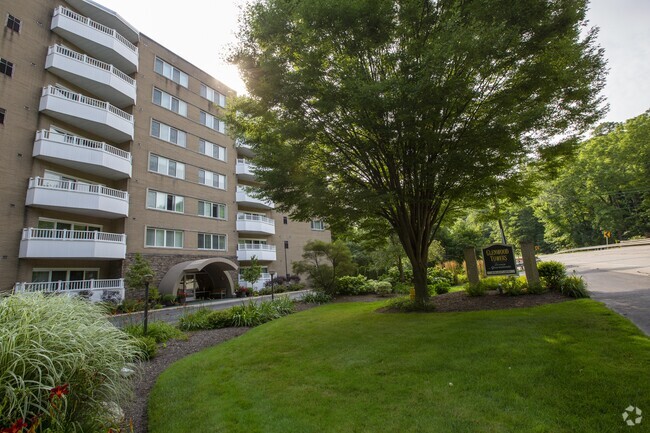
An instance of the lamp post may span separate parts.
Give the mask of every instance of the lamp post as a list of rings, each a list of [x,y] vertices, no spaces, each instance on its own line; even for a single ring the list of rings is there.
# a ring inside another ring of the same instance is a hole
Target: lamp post
[[[147,274],[143,277],[145,288],[145,297],[144,314],[143,331],[143,335],[147,335],[148,318],[149,296],[149,286],[153,278],[153,274]]]
[[[271,279],[271,292],[272,302],[274,299],[274,284],[275,272],[271,271],[270,273]]]

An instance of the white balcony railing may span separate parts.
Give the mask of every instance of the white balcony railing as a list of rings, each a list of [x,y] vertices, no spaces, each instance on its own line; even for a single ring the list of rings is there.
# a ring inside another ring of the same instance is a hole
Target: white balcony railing
[[[72,295],[79,295],[83,292],[90,292],[90,299],[94,301],[119,301],[124,299],[124,279],[99,279],[95,280],[63,281],[41,282],[26,282],[16,283],[14,287],[14,293],[32,293],[36,292],[49,293],[66,293]]]
[[[261,273],[260,278],[256,282],[252,284],[244,280],[243,280],[241,276],[239,278],[239,285],[250,288],[252,287],[256,292],[264,288],[266,283],[271,281],[271,275],[268,273]]]
[[[32,228],[24,228],[22,235],[19,257],[24,258],[80,259],[124,259],[126,251],[126,234],[106,233],[107,232]]]
[[[251,260],[254,255],[258,260],[263,261],[276,261],[276,246],[267,244],[239,244],[237,250],[238,260],[243,261],[247,261]]]
[[[113,64],[121,70],[130,73],[137,71],[138,63],[138,48],[126,38],[114,29],[104,25],[63,6],[58,6],[54,10],[51,29],[80,48],[103,61]]]
[[[63,45],[53,45],[48,48],[48,53],[45,63],[45,69],[103,100],[107,100],[120,107],[135,105],[137,94],[136,80],[132,78],[113,65],[73,50]]]
[[[115,218],[128,216],[129,194],[125,191],[109,188],[102,185],[72,181],[51,179],[36,177],[29,180],[26,202],[27,206],[41,207],[100,217]]]
[[[135,86],[136,80],[130,77],[126,74],[112,65],[72,50],[59,44],[48,47],[48,55],[56,53],[62,55],[105,71],[121,79],[131,86]]]
[[[114,106],[107,102],[92,98],[86,96],[66,89],[62,89],[54,86],[47,86],[43,88],[42,96],[50,95],[59,97],[95,108],[105,110],[130,122],[133,122],[133,116],[130,114]]]
[[[238,186],[236,193],[236,202],[243,205],[255,208],[268,209],[272,209],[275,207],[273,202],[264,199],[260,199],[253,196],[254,192],[254,189],[242,186]]]
[[[242,232],[262,234],[267,234],[271,235],[275,234],[275,221],[272,219],[261,215],[241,213],[237,213],[237,221],[236,225],[237,231]]]
[[[30,178],[28,188],[32,188],[39,187],[66,191],[92,194],[115,198],[122,200],[128,201],[128,192],[120,190],[109,188],[102,185],[71,181],[56,180],[38,177],[34,178]]]
[[[64,89],[53,86],[47,86],[43,88],[39,110],[49,115],[93,132],[114,141],[120,142],[133,139],[134,133],[134,121],[132,115],[106,102]]]
[[[131,153],[110,145],[104,142],[92,140],[82,137],[65,133],[59,133],[48,130],[39,130],[36,134],[33,153],[34,157],[45,159],[68,167],[90,173],[96,174],[109,179],[122,179],[131,177],[132,169],[132,160]]]

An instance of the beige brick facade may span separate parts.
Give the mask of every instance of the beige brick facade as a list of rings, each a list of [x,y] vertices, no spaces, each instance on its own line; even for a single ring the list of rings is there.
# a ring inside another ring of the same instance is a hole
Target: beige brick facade
[[[116,280],[122,278],[135,253],[140,253],[154,265],[156,285],[164,278],[170,268],[180,263],[207,260],[201,266],[218,257],[246,267],[247,261],[237,262],[239,242],[266,254],[275,246],[275,260],[261,261],[268,270],[283,275],[301,255],[304,243],[311,239],[331,240],[329,231],[312,229],[309,223],[291,221],[267,206],[237,202],[237,184],[255,185],[255,179],[237,174],[237,159],[246,157],[246,149],[238,149],[219,124],[224,108],[220,106],[234,91],[114,16],[108,16],[101,7],[83,0],[25,0],[0,4],[3,29],[0,41],[0,57],[14,65],[11,77],[0,73],[0,108],[5,110],[4,122],[0,127],[0,142],[4,151],[0,163],[4,181],[1,200],[3,223],[0,232],[0,291],[10,292],[15,284],[79,279]],[[244,228],[238,231],[238,213],[243,218],[263,221],[264,230]],[[113,38],[113,50],[97,45],[107,34]],[[18,32],[7,27],[8,16],[21,20]],[[96,120],[95,112],[107,117],[106,121]],[[137,49],[136,64],[128,61]]]

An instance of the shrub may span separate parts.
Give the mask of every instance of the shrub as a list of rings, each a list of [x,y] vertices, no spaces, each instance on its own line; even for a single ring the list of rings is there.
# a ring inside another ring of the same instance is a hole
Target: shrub
[[[117,313],[129,313],[136,312],[144,310],[144,302],[140,300],[129,299],[125,299],[117,308]]]
[[[187,340],[187,335],[176,327],[165,322],[159,321],[148,323],[147,336],[154,339],[156,343],[164,343],[171,339]],[[132,336],[137,337],[143,336],[143,326],[141,323],[136,325],[128,325],[123,328],[123,331]]]
[[[582,277],[574,275],[566,277],[562,280],[561,285],[561,291],[564,295],[569,296],[575,298],[586,298],[590,297],[586,284]]]
[[[336,283],[336,294],[343,295],[358,295],[363,294],[370,293],[372,289],[371,288],[366,277],[362,275],[358,275],[356,276],[345,276],[337,278]]]
[[[392,287],[389,281],[374,281],[374,279],[371,283],[372,290],[378,295],[381,296],[386,296],[392,293]]]
[[[439,295],[444,294],[449,292],[451,288],[451,284],[448,279],[438,277],[433,280],[433,282],[428,285],[429,294],[431,295],[435,294]]]
[[[161,296],[161,298],[160,302],[165,306],[172,306],[176,304],[176,296],[172,294],[166,294]]]
[[[117,422],[114,411],[106,411],[107,407],[118,407],[127,400],[131,389],[131,379],[124,376],[121,371],[139,356],[138,347],[129,336],[115,327],[105,319],[103,307],[79,299],[66,296],[44,296],[40,294],[6,296],[0,303],[0,426],[8,426],[20,418],[27,420],[38,418],[42,431],[105,431]],[[56,408],[51,407],[54,400],[52,392],[56,394]]]
[[[296,282],[290,282],[287,287],[287,291],[291,292],[293,291],[297,291],[304,290],[306,286],[304,283]]]
[[[393,286],[400,284],[405,284],[410,286],[413,276],[412,270],[409,263],[403,266],[404,282],[400,281],[400,275],[399,270],[397,266],[392,267],[388,269],[387,273],[382,276],[381,279],[390,281]]]
[[[500,276],[490,276],[480,280],[481,285],[483,286],[485,290],[498,290],[503,289],[503,285],[505,281],[506,281],[508,277]]]
[[[330,295],[322,291],[313,291],[306,294],[301,298],[302,302],[309,303],[322,304],[330,302],[333,299]]]
[[[546,292],[547,292],[547,290],[544,286],[544,285],[538,282],[539,283],[528,283],[528,287],[527,292],[530,294],[534,294],[534,295],[538,294],[542,294]]]
[[[503,279],[501,283],[501,288],[504,294],[511,296],[516,296],[521,295],[526,293],[528,285],[525,277],[521,277],[517,278],[513,276],[511,276]]]
[[[538,272],[543,284],[546,289],[550,290],[561,291],[562,281],[566,276],[566,268],[562,263],[555,261],[549,261],[545,262],[537,263]]]
[[[393,292],[399,294],[409,294],[412,286],[411,284],[403,283],[395,283],[397,284],[393,284]]]
[[[146,336],[141,336],[133,336],[132,340],[139,350],[138,357],[139,360],[146,361],[154,358],[157,352],[158,345],[154,337]]]
[[[453,274],[451,271],[441,267],[432,267],[427,269],[427,274],[428,284],[433,284],[436,280],[443,279],[449,283],[450,287],[454,280]]]
[[[434,311],[435,307],[432,303],[428,302],[424,303],[414,301],[407,297],[401,297],[399,298],[395,298],[387,302],[386,306],[385,308],[398,310],[401,312],[427,312]]]
[[[192,331],[206,329],[210,329],[209,323],[209,317],[212,310],[204,309],[199,309],[193,313],[184,315],[179,319],[178,326],[180,330],[185,331]]]
[[[473,297],[478,296],[484,296],[487,290],[486,286],[482,283],[482,281],[477,282],[479,283],[473,284],[467,283],[464,287],[464,289],[468,295]]]

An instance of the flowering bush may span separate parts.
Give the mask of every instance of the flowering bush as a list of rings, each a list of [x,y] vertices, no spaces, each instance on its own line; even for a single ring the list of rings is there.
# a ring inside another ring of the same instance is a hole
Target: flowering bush
[[[44,296],[40,294],[27,294],[7,297],[0,302],[0,401],[0,433],[32,432],[105,431],[117,422],[115,410],[130,395],[131,381],[122,372],[125,367],[134,368],[131,363],[137,355],[137,349],[129,337],[106,320],[101,306],[92,304],[81,299],[64,296]]]

